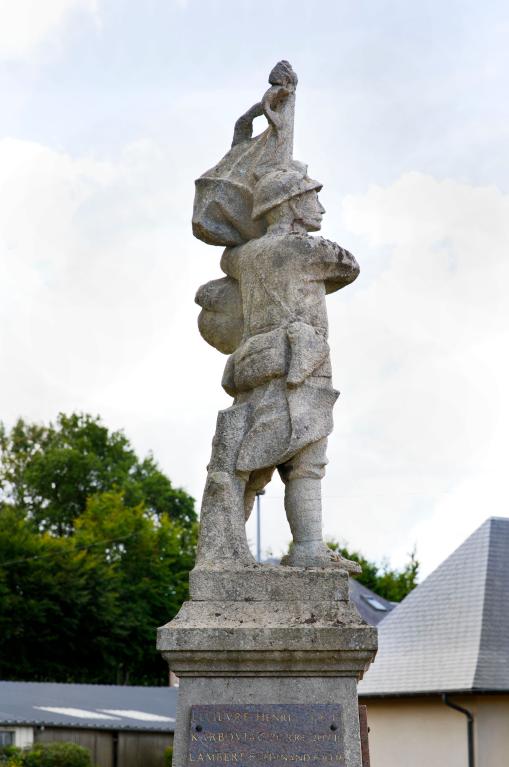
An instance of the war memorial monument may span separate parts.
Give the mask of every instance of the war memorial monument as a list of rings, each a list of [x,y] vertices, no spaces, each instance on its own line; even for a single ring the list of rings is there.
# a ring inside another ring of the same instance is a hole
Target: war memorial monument
[[[234,403],[218,414],[201,510],[201,525],[196,565],[190,575],[190,597],[173,620],[159,630],[158,647],[180,680],[173,767],[232,763],[240,767],[284,767],[291,763],[311,763],[316,767],[362,767],[357,684],[376,654],[376,630],[364,623],[349,599],[349,576],[359,566],[333,553],[322,540],[321,481],[325,473],[327,438],[333,428],[332,411],[338,395],[332,384],[325,297],[355,281],[360,269],[354,257],[340,245],[316,236],[324,211],[317,196],[322,185],[308,175],[306,164],[293,159],[293,134],[297,77],[288,62],[282,60],[270,71],[268,91],[235,124],[231,149],[219,163],[197,180],[193,219],[193,234],[206,243],[224,247],[220,264],[224,276],[199,288],[196,299],[201,308],[198,322],[202,338],[227,356],[222,385]],[[285,486],[284,507],[294,541],[279,565],[257,564],[249,550],[245,528],[256,494],[269,482],[276,468]],[[267,130],[253,138],[253,120],[263,114],[268,122]]]

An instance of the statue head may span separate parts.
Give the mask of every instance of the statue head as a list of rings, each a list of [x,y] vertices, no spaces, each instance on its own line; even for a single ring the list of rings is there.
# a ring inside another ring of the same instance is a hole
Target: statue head
[[[325,210],[319,199],[317,190],[315,189],[295,197],[288,201],[288,205],[293,215],[293,223],[298,222],[305,231],[310,232],[320,231],[322,218]]]
[[[307,176],[307,165],[294,161],[290,167],[277,168],[266,173],[256,184],[253,195],[253,220],[264,219],[269,226],[275,223],[285,223],[290,230],[294,222],[298,222],[305,231],[316,231],[320,229],[322,216],[325,211],[318,199],[318,192],[322,187],[321,183]]]

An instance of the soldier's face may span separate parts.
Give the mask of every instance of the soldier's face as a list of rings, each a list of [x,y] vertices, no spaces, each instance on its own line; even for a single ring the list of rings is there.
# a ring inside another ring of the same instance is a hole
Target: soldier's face
[[[307,231],[319,231],[321,227],[322,217],[325,211],[319,200],[317,192],[314,190],[301,195],[296,202],[296,210],[300,220]]]

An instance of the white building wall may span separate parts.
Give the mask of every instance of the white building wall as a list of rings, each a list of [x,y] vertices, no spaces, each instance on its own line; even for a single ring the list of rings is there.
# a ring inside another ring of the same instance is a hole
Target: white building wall
[[[24,748],[31,747],[34,741],[34,728],[25,726],[25,727],[18,726],[20,727],[13,727],[15,734],[15,741],[14,745],[20,748]]]
[[[371,767],[467,767],[467,742],[466,717],[446,707],[438,696],[434,698],[382,698],[364,699],[360,702],[367,704]],[[502,761],[495,767],[502,767]]]
[[[409,698],[368,698],[360,700],[367,705],[371,767],[467,767],[467,721],[466,716],[447,707],[439,696]],[[449,699],[471,711],[474,717],[475,767],[506,767],[509,763],[509,695],[451,695]]]
[[[509,763],[509,695],[486,695],[477,697],[475,732],[475,743],[476,765],[480,767],[503,767]]]

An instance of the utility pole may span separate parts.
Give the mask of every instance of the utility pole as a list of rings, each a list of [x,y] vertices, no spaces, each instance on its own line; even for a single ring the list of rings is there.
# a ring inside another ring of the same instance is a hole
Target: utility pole
[[[256,545],[256,559],[259,564],[261,561],[261,516],[260,512],[261,510],[261,506],[260,497],[265,494],[265,490],[260,490],[256,492],[256,528],[257,532]]]

